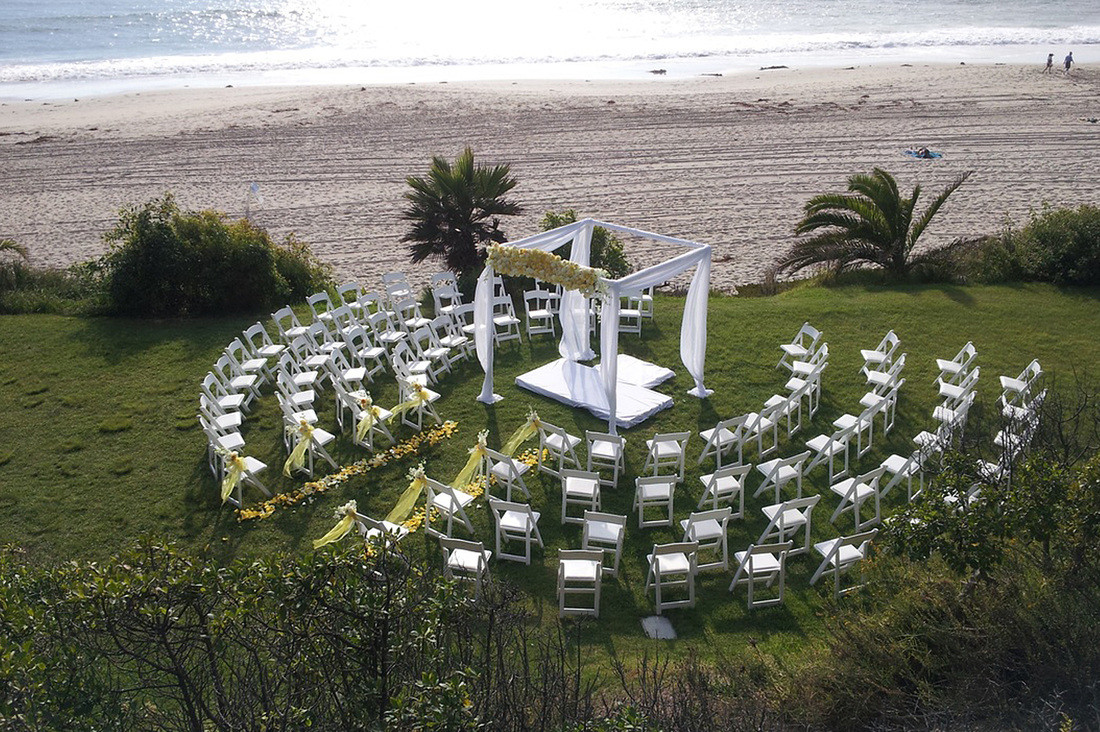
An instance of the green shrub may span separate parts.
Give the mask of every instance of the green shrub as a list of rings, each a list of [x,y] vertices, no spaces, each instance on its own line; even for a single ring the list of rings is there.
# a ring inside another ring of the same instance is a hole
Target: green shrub
[[[6,258],[0,261],[0,313],[34,313],[69,314],[94,313],[100,308],[102,300],[102,287],[86,266],[78,265],[67,269],[45,268],[36,267],[21,259]]]
[[[281,246],[275,244],[267,232],[244,219],[228,223],[224,215],[215,211],[182,212],[170,193],[161,198],[121,210],[117,226],[104,237],[113,247],[102,261],[109,310],[116,313],[154,317],[195,316],[271,308],[302,299],[328,282],[328,270],[315,259],[307,245],[291,237]]]
[[[1063,285],[1085,285],[1100,284],[1100,207],[1086,205],[1075,209],[1048,209],[1036,216],[1020,231],[1012,235],[1026,271],[1031,278]]]
[[[590,266],[604,269],[612,279],[621,278],[633,270],[625,254],[621,240],[613,233],[601,227],[594,227],[592,235],[590,253]],[[542,231],[548,231],[577,221],[577,215],[573,208],[560,213],[551,211],[546,212],[541,222]],[[567,260],[571,250],[567,246],[555,252]]]

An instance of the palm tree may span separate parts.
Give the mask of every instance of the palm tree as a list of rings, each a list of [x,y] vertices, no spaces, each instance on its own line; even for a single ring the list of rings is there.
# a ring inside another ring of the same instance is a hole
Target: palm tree
[[[28,259],[28,252],[25,247],[10,239],[0,239],[0,252],[10,251],[15,253],[25,260]]]
[[[521,206],[504,197],[518,182],[509,175],[509,165],[487,166],[475,165],[472,151],[468,146],[453,164],[441,157],[436,156],[426,177],[409,176],[407,182],[411,189],[404,194],[409,204],[401,216],[412,223],[410,231],[402,238],[402,242],[409,242],[412,262],[420,262],[430,258],[440,259],[453,272],[460,273],[478,270],[485,256],[484,248],[487,243],[506,241],[505,235],[499,228],[499,216],[520,214]]]
[[[912,252],[923,232],[949,196],[969,177],[971,171],[962,174],[946,187],[915,221],[914,210],[922,189],[918,184],[909,198],[902,197],[894,177],[878,167],[870,174],[855,174],[848,179],[848,193],[827,193],[812,197],[805,207],[805,215],[795,228],[796,234],[819,233],[798,242],[783,256],[777,266],[780,271],[794,272],[815,264],[829,264],[838,272],[853,264],[867,263],[883,267],[893,277],[904,277],[912,267],[929,261],[948,247],[913,256]],[[949,248],[962,243],[957,240]]]

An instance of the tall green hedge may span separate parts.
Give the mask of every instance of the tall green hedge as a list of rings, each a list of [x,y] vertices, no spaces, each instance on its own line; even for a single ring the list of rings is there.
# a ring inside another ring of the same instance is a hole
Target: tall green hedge
[[[328,271],[304,244],[290,236],[282,245],[274,243],[267,231],[246,220],[228,221],[224,214],[211,210],[182,212],[171,193],[142,205],[123,208],[116,227],[105,236],[112,248],[101,262],[109,311],[120,314],[154,317],[198,316],[272,308],[301,299],[328,284]]]

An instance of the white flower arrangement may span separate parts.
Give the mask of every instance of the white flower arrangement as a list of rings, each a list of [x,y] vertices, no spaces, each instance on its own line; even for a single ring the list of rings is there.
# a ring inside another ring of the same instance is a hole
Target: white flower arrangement
[[[493,243],[488,249],[488,265],[502,275],[527,276],[560,286],[568,290],[576,290],[589,297],[606,295],[606,286],[603,279],[607,277],[607,272],[601,269],[583,266],[563,259],[555,254],[535,249],[527,249]]]
[[[343,519],[346,515],[351,515],[357,512],[357,503],[355,499],[347,501],[349,502],[334,510],[334,518],[339,519]]]

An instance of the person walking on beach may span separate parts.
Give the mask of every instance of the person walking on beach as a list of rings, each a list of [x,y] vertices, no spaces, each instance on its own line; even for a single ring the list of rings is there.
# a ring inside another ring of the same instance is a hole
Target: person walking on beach
[[[1053,60],[1054,54],[1049,52],[1044,73],[1051,73],[1052,71]]]
[[[1072,51],[1065,57],[1064,64],[1064,75],[1068,76],[1071,66],[1074,63]]]

